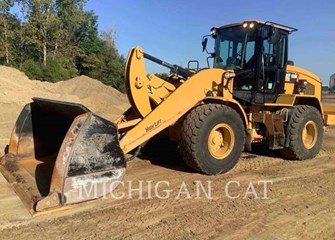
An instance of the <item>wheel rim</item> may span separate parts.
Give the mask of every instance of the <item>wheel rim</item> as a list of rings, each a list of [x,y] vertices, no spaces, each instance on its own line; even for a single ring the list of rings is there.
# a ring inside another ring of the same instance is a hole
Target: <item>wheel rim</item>
[[[317,130],[317,126],[315,122],[311,121],[308,121],[304,126],[302,133],[302,140],[305,147],[305,148],[310,149],[314,146],[317,140],[318,134]]]
[[[232,151],[234,146],[235,138],[234,132],[232,128],[228,125],[224,123],[223,123],[216,125],[211,131],[209,135],[208,142],[208,148],[211,155],[215,158],[219,160],[224,160]]]

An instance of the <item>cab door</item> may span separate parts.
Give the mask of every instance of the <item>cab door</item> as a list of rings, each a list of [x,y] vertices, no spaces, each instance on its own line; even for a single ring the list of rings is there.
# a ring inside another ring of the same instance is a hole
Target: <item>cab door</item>
[[[284,87],[286,71],[287,55],[287,33],[278,31],[278,37],[272,41],[269,40],[269,38],[260,39],[260,47],[258,57],[258,64],[255,84],[257,91],[254,98],[254,103],[271,103],[276,101],[278,94],[284,93]]]

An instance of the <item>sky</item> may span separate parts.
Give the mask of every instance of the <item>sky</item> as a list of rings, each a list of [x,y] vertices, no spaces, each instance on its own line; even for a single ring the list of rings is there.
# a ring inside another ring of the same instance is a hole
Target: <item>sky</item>
[[[211,27],[253,19],[276,22],[285,25],[298,28],[298,32],[294,32],[290,37],[289,44],[289,59],[294,61],[297,66],[304,68],[316,74],[322,79],[324,84],[328,84],[330,75],[335,72],[335,1],[331,0],[296,0],[283,0],[273,1],[269,0],[251,1],[234,0],[234,1],[195,0],[189,1],[181,0],[89,0],[84,9],[94,11],[98,17],[99,31],[105,31],[114,30],[116,34],[116,45],[120,54],[127,56],[128,51],[135,46],[140,46],[148,53],[169,63],[176,64],[186,67],[189,60],[199,60],[201,66],[205,67],[207,54],[202,53],[201,44],[202,36],[208,34]],[[151,64],[147,66],[147,72],[169,72],[164,68]]]

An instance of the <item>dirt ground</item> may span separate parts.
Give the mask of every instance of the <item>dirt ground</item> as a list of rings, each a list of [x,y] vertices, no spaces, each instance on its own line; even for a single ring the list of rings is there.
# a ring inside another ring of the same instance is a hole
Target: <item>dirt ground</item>
[[[129,163],[124,183],[133,182],[132,188],[126,184],[116,189],[114,196],[127,196],[121,199],[109,196],[105,198],[74,205],[64,211],[36,217],[31,217],[13,191],[0,175],[0,239],[239,239],[335,239],[335,128],[326,128],[322,150],[316,158],[304,161],[289,161],[281,159],[278,152],[266,150],[261,146],[257,146],[252,153],[243,153],[237,166],[229,173],[217,176],[207,176],[193,172],[183,164],[176,146],[168,142],[156,140],[150,142],[142,155]],[[80,86],[80,81],[86,81],[84,85],[96,83],[93,79],[81,77],[57,87],[44,83],[37,83],[47,87],[42,92],[40,86],[36,87],[37,93],[43,93],[49,97],[60,93],[59,97],[67,96],[67,100],[75,99],[87,105],[93,110],[110,118],[114,116],[108,114],[109,108],[104,112],[103,108],[114,104],[118,106],[113,109],[115,116],[128,106],[126,98],[110,88],[114,95],[119,94],[115,99],[102,87],[99,91],[102,96],[96,105],[95,100],[84,94],[86,88]],[[1,116],[0,126],[2,132],[3,144],[8,142],[9,134],[5,128],[10,127],[25,101],[30,101],[28,97],[12,108],[14,100],[9,101],[7,108],[1,107],[12,118],[7,121],[5,116]],[[129,197],[129,189],[139,188],[142,182],[143,192],[142,199],[135,189]],[[158,194],[152,192],[153,186],[157,186],[161,183],[157,189]],[[169,197],[162,198],[168,189],[171,193]],[[199,184],[207,191],[197,191]],[[62,89],[68,91],[61,95]],[[111,103],[106,103],[109,97]]]

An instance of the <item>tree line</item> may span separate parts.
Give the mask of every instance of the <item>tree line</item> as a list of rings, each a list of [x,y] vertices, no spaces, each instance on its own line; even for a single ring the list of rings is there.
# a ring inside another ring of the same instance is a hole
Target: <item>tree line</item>
[[[124,57],[118,53],[115,44],[115,35],[113,31],[103,32],[99,34],[98,27],[98,18],[93,11],[89,11],[83,10],[87,0],[0,0],[0,64],[15,67],[26,73],[29,78],[47,81],[55,82],[67,79],[79,75],[86,75],[99,80],[108,85],[121,89],[123,85],[123,81],[122,77],[125,61]],[[12,8],[19,9],[16,13],[12,13]]]

